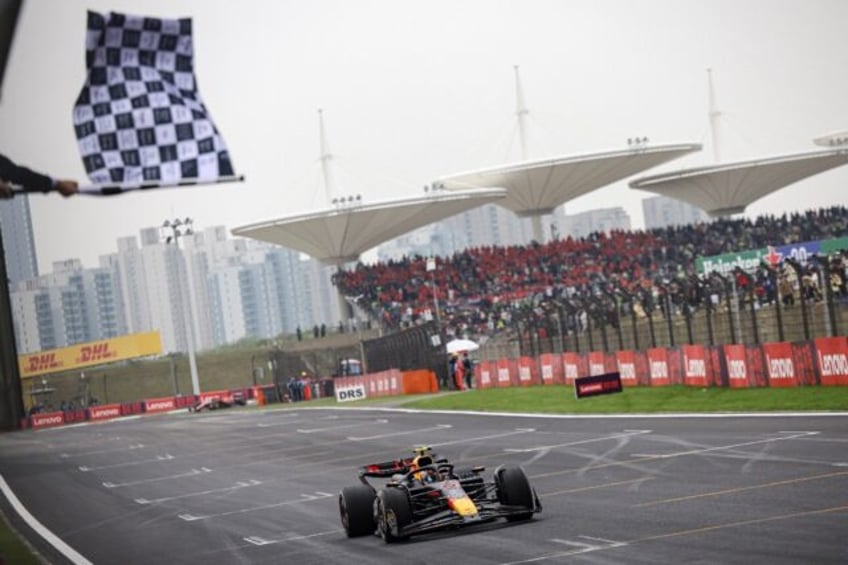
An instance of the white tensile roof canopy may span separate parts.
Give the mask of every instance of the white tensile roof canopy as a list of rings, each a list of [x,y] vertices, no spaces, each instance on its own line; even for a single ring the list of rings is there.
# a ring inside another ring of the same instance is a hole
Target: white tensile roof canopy
[[[528,161],[442,177],[433,183],[436,186],[450,190],[459,190],[477,187],[500,187],[508,189],[507,197],[497,203],[523,217],[538,217],[544,214],[549,214],[558,206],[593,191],[687,154],[701,149],[701,145],[694,142],[653,146],[638,144],[628,149]]]
[[[307,254],[325,264],[338,265],[357,260],[362,253],[384,242],[431,223],[504,198],[506,194],[506,189],[468,190],[454,193],[442,192],[432,192],[420,197],[390,200],[366,204],[356,201],[343,203],[335,207],[307,214],[254,223],[232,229],[233,234],[284,246]]]
[[[834,150],[818,151],[697,168],[645,177],[630,182],[630,188],[645,190],[686,202],[703,210],[713,217],[742,213],[749,204],[789,185],[833,168],[848,164],[848,147]]]

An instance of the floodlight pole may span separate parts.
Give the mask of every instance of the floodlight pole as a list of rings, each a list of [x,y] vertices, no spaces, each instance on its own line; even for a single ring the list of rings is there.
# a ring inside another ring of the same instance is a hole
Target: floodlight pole
[[[197,368],[195,351],[194,312],[192,298],[193,294],[192,289],[193,281],[187,258],[179,244],[180,238],[193,233],[193,221],[190,217],[183,220],[179,218],[171,221],[165,220],[162,227],[172,233],[166,238],[166,243],[175,243],[177,251],[186,272],[186,285],[180,284],[180,295],[187,303],[183,310],[184,323],[186,327],[185,334],[192,386],[192,392],[195,396],[200,394],[199,378]],[[183,286],[187,286],[187,299],[184,291]]]

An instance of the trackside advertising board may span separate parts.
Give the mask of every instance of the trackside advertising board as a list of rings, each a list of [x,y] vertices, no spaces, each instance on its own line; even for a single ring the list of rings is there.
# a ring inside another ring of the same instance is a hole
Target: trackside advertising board
[[[778,343],[767,343],[762,345],[764,353],[769,386],[774,387],[793,387],[798,385],[798,380],[796,368],[792,355],[791,343],[785,342],[780,342]]]
[[[848,385],[848,338],[844,337],[839,337],[819,338],[814,340],[816,352],[816,361],[818,365],[821,378],[821,384],[829,386],[843,385]]]
[[[25,378],[63,371],[80,369],[112,362],[161,354],[162,350],[160,335],[158,331],[131,334],[114,338],[78,344],[71,346],[18,356],[18,360],[21,378]]]
[[[94,406],[88,408],[88,420],[90,421],[105,420],[115,418],[121,416],[121,404],[111,404],[109,405]]]
[[[771,246],[761,249],[704,257],[696,258],[696,269],[699,274],[707,274],[716,271],[725,276],[732,272],[736,267],[740,267],[743,271],[754,272],[762,261],[773,266],[778,266],[785,258],[791,258],[803,265],[814,255],[827,255],[842,250],[848,249],[848,237],[800,243],[778,246]]]
[[[600,374],[577,378],[574,382],[574,386],[575,394],[578,399],[590,396],[622,392],[623,388],[619,372]]]

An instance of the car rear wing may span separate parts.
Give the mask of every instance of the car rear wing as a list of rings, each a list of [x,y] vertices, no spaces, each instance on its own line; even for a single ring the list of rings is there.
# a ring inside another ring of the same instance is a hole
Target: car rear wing
[[[408,458],[377,463],[364,466],[359,469],[359,474],[360,478],[370,477],[383,478],[391,477],[396,474],[406,474],[411,468],[415,458]]]

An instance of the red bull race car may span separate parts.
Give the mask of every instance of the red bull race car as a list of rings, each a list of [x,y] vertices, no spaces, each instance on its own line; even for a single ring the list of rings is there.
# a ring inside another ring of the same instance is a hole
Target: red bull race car
[[[487,481],[483,475],[484,467],[480,466],[456,470],[447,459],[436,456],[429,447],[417,447],[412,457],[368,465],[359,469],[359,478],[362,484],[343,488],[338,496],[341,522],[348,537],[377,534],[387,543],[406,539],[412,535],[481,523],[503,518],[511,522],[528,520],[543,509],[537,495],[521,467],[501,465],[495,469],[492,480]],[[368,478],[389,478],[388,482],[379,489],[369,482]]]

